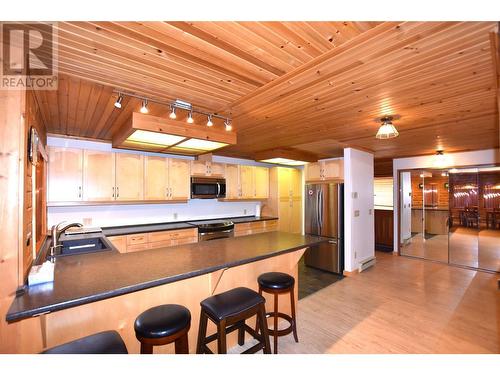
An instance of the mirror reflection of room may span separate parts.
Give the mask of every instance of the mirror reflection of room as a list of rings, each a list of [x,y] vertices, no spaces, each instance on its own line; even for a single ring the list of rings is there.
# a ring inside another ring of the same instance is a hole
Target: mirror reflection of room
[[[410,177],[410,181],[403,176],[402,180],[405,180],[410,189],[411,207],[411,211],[402,206],[402,211],[403,215],[411,215],[410,226],[410,236],[403,243],[401,254],[411,256],[444,262],[448,262],[448,212],[449,208],[448,187],[448,173],[443,170],[413,170],[415,171],[405,172]],[[409,200],[405,196],[409,194],[404,187],[405,182],[403,181],[403,193],[402,201]],[[402,219],[401,223],[407,221]]]

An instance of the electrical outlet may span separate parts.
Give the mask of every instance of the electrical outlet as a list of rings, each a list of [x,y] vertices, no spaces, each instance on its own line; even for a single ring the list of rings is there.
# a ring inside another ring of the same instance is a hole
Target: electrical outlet
[[[247,213],[247,209],[244,209],[243,212],[245,216]]]
[[[173,219],[176,220],[178,219],[178,214],[177,213],[173,213]]]
[[[354,255],[354,259],[357,259],[357,253],[355,250]]]
[[[83,218],[82,221],[84,226],[91,226],[92,224],[92,218]]]
[[[372,215],[372,209],[369,209],[369,213],[368,211],[369,215]]]
[[[354,213],[354,217],[359,217],[360,215],[360,211],[359,210],[355,210]]]
[[[358,193],[356,192],[352,192],[352,197],[353,199],[357,199],[358,197]]]

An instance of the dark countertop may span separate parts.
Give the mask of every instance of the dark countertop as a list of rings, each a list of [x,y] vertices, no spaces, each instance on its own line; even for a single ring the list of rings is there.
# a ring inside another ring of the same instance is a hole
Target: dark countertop
[[[104,236],[115,236],[133,234],[151,232],[185,229],[194,228],[197,221],[202,221],[207,219],[194,220],[178,222],[171,222],[151,224],[132,225],[112,227],[104,227],[102,228]],[[236,224],[241,223],[270,220],[274,220],[278,219],[277,217],[261,216],[262,217],[250,216],[244,217],[234,217],[214,219],[209,220],[231,220]]]
[[[60,310],[189,278],[279,255],[328,240],[322,237],[281,232],[269,232],[244,236],[130,253],[121,253],[114,251],[60,257],[56,261],[54,282],[32,286],[15,298],[5,318],[10,322],[49,312]]]

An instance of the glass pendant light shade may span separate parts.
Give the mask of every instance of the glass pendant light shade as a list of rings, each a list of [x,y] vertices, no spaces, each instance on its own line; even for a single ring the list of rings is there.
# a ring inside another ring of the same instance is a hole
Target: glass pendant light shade
[[[378,130],[376,137],[378,139],[385,139],[394,138],[400,135],[399,134],[399,133],[395,127],[392,123],[392,117],[385,117],[381,119],[382,123],[382,124]]]

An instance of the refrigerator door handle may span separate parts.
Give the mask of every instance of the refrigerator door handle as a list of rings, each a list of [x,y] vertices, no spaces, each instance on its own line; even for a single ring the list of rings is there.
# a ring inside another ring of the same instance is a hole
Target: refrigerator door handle
[[[328,243],[333,244],[337,244],[338,243],[337,240],[329,240]]]
[[[318,196],[319,205],[318,210],[319,218],[320,236],[321,234],[323,223],[323,190],[320,190]]]

